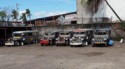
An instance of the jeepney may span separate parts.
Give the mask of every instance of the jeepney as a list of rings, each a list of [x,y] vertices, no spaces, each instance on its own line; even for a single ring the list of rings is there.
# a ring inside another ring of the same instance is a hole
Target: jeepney
[[[72,38],[71,37],[69,42],[71,43],[69,43],[71,47],[72,46],[86,46],[92,43],[93,34],[93,30],[91,29],[76,29],[71,32]]]
[[[70,33],[69,31],[59,31],[58,33],[58,37],[56,39],[56,43],[55,41],[56,45],[56,46],[61,45],[67,45],[65,46],[69,45],[69,41]]]
[[[106,46],[107,46],[111,36],[111,29],[95,29],[94,34],[94,38],[92,40],[92,46],[103,44]]]
[[[53,45],[53,43],[54,33],[50,32],[45,32],[41,40],[40,41],[41,46],[46,45]]]
[[[9,40],[5,42],[5,45],[17,45],[18,46],[19,45],[23,46],[23,45],[32,43],[36,43],[40,40],[39,39],[38,31],[34,30],[29,30],[27,31],[14,31],[12,34],[12,38],[8,39]]]

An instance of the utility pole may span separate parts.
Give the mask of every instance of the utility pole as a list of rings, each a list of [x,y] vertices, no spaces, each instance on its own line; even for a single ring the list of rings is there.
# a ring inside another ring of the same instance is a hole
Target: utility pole
[[[120,21],[121,23],[122,21],[122,19],[120,17],[112,7],[107,0],[105,0],[106,3],[110,8],[116,16]]]
[[[16,21],[18,21],[18,17],[19,13],[18,14],[19,7],[18,9],[19,4],[17,2],[16,5],[16,9],[17,13],[16,17]]]

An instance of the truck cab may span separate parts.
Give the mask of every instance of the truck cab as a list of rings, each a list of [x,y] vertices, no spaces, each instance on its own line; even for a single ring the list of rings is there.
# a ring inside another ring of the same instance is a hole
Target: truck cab
[[[71,43],[69,43],[70,45],[71,46],[86,46],[92,43],[93,34],[93,30],[91,29],[76,29],[72,31],[72,37],[71,37],[69,42]]]
[[[111,29],[95,29],[94,34],[94,38],[92,40],[92,46],[93,46],[101,44],[105,44],[103,45],[107,46],[111,36]]]

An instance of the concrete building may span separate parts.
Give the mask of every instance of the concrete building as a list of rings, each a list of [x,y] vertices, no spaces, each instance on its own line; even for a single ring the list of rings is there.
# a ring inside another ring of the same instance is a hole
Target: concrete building
[[[31,23],[30,22],[33,24],[35,25],[33,26],[50,26],[63,25],[76,24],[77,22],[77,17],[76,12],[72,12],[68,13],[62,14],[51,16],[40,18],[34,19],[30,21],[27,21],[27,23]]]
[[[99,4],[98,11],[92,15],[88,10],[87,12],[88,7],[87,6],[87,1],[89,0],[84,0],[84,2],[81,1],[83,0],[77,0],[77,10],[78,24],[82,24],[81,23],[85,24],[97,22],[113,22],[111,21],[115,22],[118,21],[116,22],[120,21],[118,19],[106,3],[105,0],[101,0],[101,3]],[[123,20],[125,20],[125,12],[124,14],[125,10],[124,8],[125,6],[125,0],[107,0],[109,3],[121,18]]]

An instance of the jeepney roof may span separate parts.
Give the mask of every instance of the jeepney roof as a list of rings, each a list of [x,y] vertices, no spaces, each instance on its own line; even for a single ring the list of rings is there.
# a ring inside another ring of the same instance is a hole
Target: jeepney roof
[[[73,32],[84,32],[89,30],[93,30],[91,29],[74,29]]]
[[[111,28],[97,28],[99,29],[94,29],[97,30],[111,30]]]
[[[12,33],[29,33],[32,32],[30,33],[35,32],[39,32],[36,30],[29,30],[27,31],[15,31]]]

